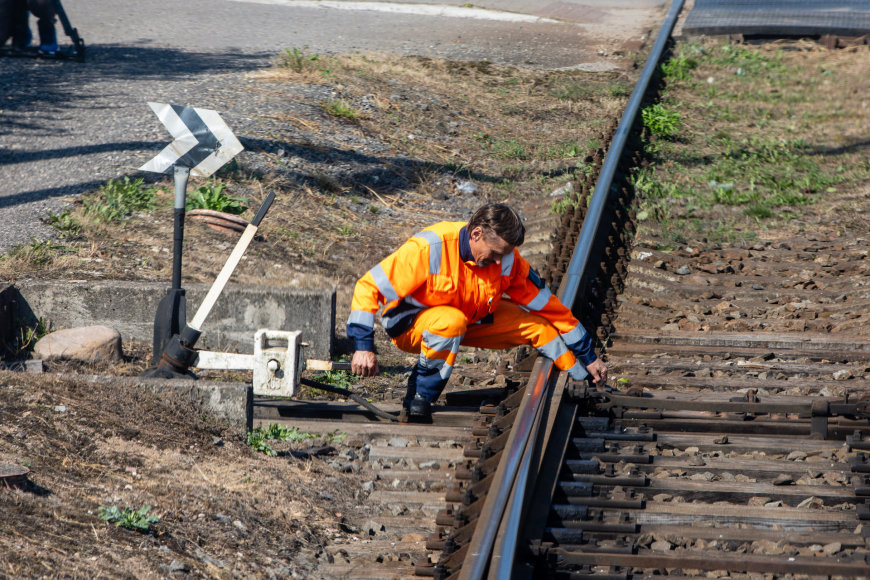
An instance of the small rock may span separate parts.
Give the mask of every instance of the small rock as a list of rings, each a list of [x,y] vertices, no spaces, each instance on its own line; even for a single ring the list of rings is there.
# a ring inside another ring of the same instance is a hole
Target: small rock
[[[352,461],[341,465],[340,471],[344,473],[352,473],[356,474],[361,471],[361,467],[359,461]]]
[[[765,505],[771,501],[771,498],[767,497],[759,496],[749,498],[748,502],[748,506],[753,507],[760,507]]]
[[[477,195],[479,191],[479,187],[475,184],[469,181],[461,181],[456,183],[454,187],[455,192],[461,195]]]
[[[247,531],[247,528],[240,520],[236,520],[232,522],[234,526],[241,531]]]
[[[357,532],[361,531],[356,528],[348,523],[344,522],[339,522],[339,529],[345,533],[354,534],[359,533]]]
[[[833,542],[835,543],[830,543],[823,546],[822,551],[825,555],[829,556],[833,556],[835,554],[839,553],[842,549],[842,544],[838,542]]]
[[[375,485],[374,481],[367,481],[365,482],[364,482],[362,487],[364,491],[369,492],[373,491],[375,486]]]
[[[679,275],[688,275],[692,273],[690,269],[686,266],[681,266],[681,267],[677,269],[675,273]]]
[[[848,369],[844,369],[834,372],[833,375],[834,380],[847,380],[852,378],[852,371]]]
[[[775,542],[767,540],[760,540],[754,543],[760,550],[762,554],[769,555],[778,555],[783,554],[785,550],[782,542]]]
[[[373,536],[379,533],[387,531],[384,525],[374,520],[371,520],[364,525],[364,529],[366,529],[369,536]]]
[[[66,413],[68,409],[65,405],[59,405],[54,408],[54,412],[59,413]]]
[[[189,570],[187,566],[183,563],[178,560],[173,559],[168,566],[168,570],[170,573],[175,572],[188,572]]]
[[[663,540],[659,540],[654,542],[650,546],[650,550],[658,552],[667,552],[672,550],[673,546],[670,542]]]
[[[424,462],[419,464],[419,469],[423,469],[440,470],[440,463],[433,461]]]
[[[121,336],[118,331],[110,327],[102,325],[60,330],[49,334],[40,339],[34,346],[33,357],[45,360],[58,359],[76,360],[88,363],[103,362],[113,363],[122,360]]]
[[[723,435],[722,437],[719,437],[713,440],[714,445],[715,444],[722,445],[728,444],[729,440],[727,435]]]
[[[573,182],[569,182],[554,190],[550,193],[550,197],[555,197],[564,196],[570,194],[574,192],[574,187]]]
[[[785,458],[789,461],[804,461],[807,457],[807,453],[800,451],[793,451]]]
[[[410,442],[407,439],[396,437],[389,439],[388,445],[392,447],[408,447]]]
[[[790,485],[794,484],[794,479],[791,475],[787,474],[781,474],[773,481],[773,485],[777,486]]]
[[[666,270],[667,266],[666,262],[662,260],[659,260],[654,263],[654,268],[659,269]]]
[[[808,509],[821,509],[824,507],[824,503],[821,499],[814,497],[809,497],[798,504],[797,508]]]

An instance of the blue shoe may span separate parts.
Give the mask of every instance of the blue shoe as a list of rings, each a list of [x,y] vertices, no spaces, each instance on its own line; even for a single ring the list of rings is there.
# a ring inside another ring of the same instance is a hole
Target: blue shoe
[[[47,58],[57,58],[59,51],[59,47],[56,43],[54,44],[44,44],[40,45],[38,53],[40,57]]]

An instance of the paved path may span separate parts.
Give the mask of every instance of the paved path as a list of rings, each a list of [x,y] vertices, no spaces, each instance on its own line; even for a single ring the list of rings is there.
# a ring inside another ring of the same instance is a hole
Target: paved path
[[[112,177],[131,175],[170,140],[168,135],[147,106],[146,101],[169,102],[227,110],[231,101],[234,116],[244,116],[245,103],[237,100],[232,91],[245,71],[268,66],[275,55],[285,48],[304,47],[311,53],[370,51],[423,55],[546,68],[581,67],[601,70],[611,66],[607,49],[655,30],[667,7],[664,0],[597,0],[550,2],[494,1],[474,2],[474,9],[423,1],[385,2],[262,0],[205,0],[128,2],[120,0],[68,0],[65,9],[87,44],[87,63],[59,62],[9,58],[0,59],[0,250],[51,236],[52,230],[40,221],[51,212],[58,212],[76,195],[97,187]],[[232,128],[244,123],[231,117],[226,119]]]

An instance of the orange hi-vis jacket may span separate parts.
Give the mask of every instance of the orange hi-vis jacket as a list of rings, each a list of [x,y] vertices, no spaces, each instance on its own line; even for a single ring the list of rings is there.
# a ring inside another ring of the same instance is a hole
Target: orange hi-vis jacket
[[[465,222],[441,222],[425,229],[412,237],[358,280],[354,292],[347,328],[348,336],[353,339],[357,350],[374,350],[374,320],[380,305],[386,303],[381,321],[388,334],[394,339],[410,327],[417,313],[426,308],[445,305],[455,307],[467,317],[469,324],[481,321],[494,312],[504,295],[527,311],[540,315],[553,325],[569,349],[586,365],[596,360],[591,338],[568,308],[553,295],[530,265],[515,249],[498,263],[480,267],[474,263]]]

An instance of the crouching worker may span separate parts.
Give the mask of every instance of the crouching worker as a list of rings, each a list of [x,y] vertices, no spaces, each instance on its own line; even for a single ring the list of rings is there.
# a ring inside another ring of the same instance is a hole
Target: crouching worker
[[[420,231],[356,282],[346,334],[356,343],[351,365],[353,373],[363,376],[373,376],[380,372],[374,346],[374,322],[380,303],[386,303],[380,320],[394,344],[402,350],[420,356],[409,377],[404,406],[411,421],[425,422],[431,420],[431,405],[439,396],[446,385],[454,365],[460,345],[492,349],[504,349],[520,345],[531,345],[578,381],[590,376],[597,385],[606,382],[607,368],[594,352],[592,338],[573,315],[549,290],[517,249],[524,241],[524,227],[518,215],[505,204],[487,204],[476,211],[469,222],[442,222]]]

